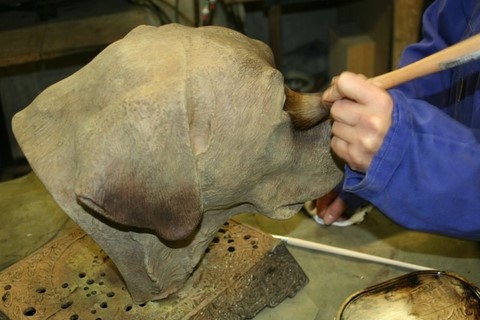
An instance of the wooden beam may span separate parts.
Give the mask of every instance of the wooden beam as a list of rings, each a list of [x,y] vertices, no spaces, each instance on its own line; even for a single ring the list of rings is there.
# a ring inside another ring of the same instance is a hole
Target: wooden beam
[[[0,67],[31,63],[85,52],[100,51],[109,44],[122,38],[135,27],[142,24],[148,24],[147,11],[140,7],[134,7],[128,11],[88,18],[41,24],[29,27],[9,30],[0,32],[0,43],[5,44],[0,51]]]

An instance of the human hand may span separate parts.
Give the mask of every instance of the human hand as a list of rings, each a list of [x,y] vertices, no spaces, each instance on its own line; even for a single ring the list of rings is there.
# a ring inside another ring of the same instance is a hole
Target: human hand
[[[332,86],[323,93],[323,101],[332,104],[330,112],[333,121],[331,146],[334,152],[349,165],[351,169],[361,172],[366,172],[374,156],[380,148],[392,122],[393,100],[387,92],[371,83],[365,76],[348,72],[344,72],[334,80]]]
[[[347,208],[346,203],[340,198],[335,190],[333,190],[316,200],[316,211],[318,216],[323,219],[323,220],[326,225],[330,225],[341,217]]]

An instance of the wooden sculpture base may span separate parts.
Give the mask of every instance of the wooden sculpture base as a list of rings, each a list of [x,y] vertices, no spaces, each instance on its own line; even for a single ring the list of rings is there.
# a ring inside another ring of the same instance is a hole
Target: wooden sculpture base
[[[80,229],[76,229],[62,237],[51,242],[30,256],[11,266],[0,273],[0,320],[11,319],[158,319],[250,319],[266,306],[274,307],[286,298],[294,296],[308,281],[307,277],[283,244],[269,235],[231,220],[224,225],[208,248],[205,256],[185,286],[176,296],[166,300],[151,302],[139,305],[133,303],[122,279],[111,260],[95,242]]]

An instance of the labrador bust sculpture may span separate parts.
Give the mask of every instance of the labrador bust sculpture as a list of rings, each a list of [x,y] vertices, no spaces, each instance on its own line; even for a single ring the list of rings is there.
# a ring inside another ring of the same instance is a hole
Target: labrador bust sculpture
[[[33,169],[63,210],[89,234],[107,253],[119,269],[134,300],[139,303],[164,298],[180,289],[203,255],[207,246],[223,223],[239,212],[259,212],[275,219],[286,219],[298,212],[304,202],[325,194],[340,180],[341,172],[334,163],[329,149],[330,125],[326,122],[306,131],[294,130],[288,115],[283,109],[285,94],[282,74],[274,68],[272,53],[266,45],[227,28],[209,27],[193,28],[172,24],[159,27],[141,26],[133,30],[123,39],[112,44],[78,72],[46,89],[27,108],[16,114],[13,120],[14,133]]]

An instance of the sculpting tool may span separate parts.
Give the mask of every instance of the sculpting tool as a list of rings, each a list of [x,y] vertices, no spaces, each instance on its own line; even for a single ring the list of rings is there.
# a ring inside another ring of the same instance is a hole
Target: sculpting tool
[[[437,270],[432,268],[413,264],[368,254],[362,253],[356,251],[339,248],[305,240],[283,236],[276,235],[272,235],[273,237],[293,246],[318,251],[329,253],[362,260],[366,261],[379,263],[402,268],[412,270]]]

